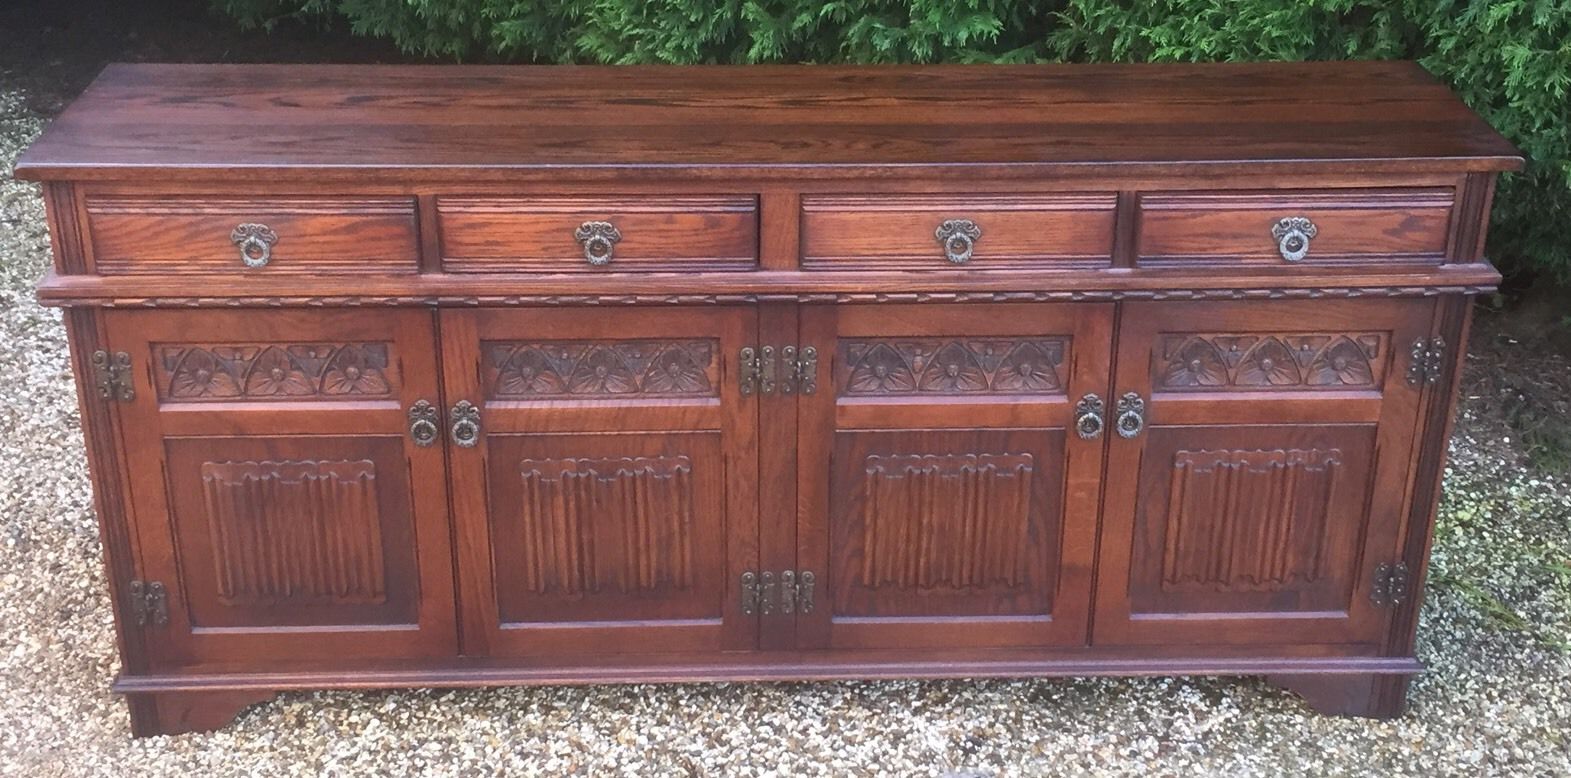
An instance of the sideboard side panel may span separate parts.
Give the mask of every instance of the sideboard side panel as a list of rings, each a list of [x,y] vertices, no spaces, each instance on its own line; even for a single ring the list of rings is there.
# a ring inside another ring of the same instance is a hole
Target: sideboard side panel
[[[1448,343],[1446,368],[1441,382],[1428,386],[1420,413],[1420,438],[1417,445],[1410,510],[1404,531],[1400,555],[1411,571],[1408,599],[1394,611],[1391,631],[1385,653],[1390,656],[1411,656],[1414,650],[1419,611],[1423,602],[1430,554],[1441,497],[1449,445],[1457,411],[1461,380],[1472,321],[1474,298],[1469,295],[1450,295],[1438,301],[1434,333]]]
[[[122,664],[122,672],[135,673],[146,669],[146,645],[143,631],[123,618],[129,611],[128,583],[137,576],[140,568],[129,504],[125,455],[119,433],[119,403],[101,398],[93,381],[92,352],[105,347],[102,313],[94,309],[80,308],[67,310],[65,318],[72,370],[75,377],[87,462],[107,572],[107,581]]]

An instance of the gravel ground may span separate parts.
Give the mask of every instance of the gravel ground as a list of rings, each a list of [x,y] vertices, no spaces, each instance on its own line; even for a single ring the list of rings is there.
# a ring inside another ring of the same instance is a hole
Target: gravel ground
[[[130,740],[124,706],[106,690],[118,665],[60,313],[37,306],[29,289],[48,263],[47,232],[37,186],[10,179],[11,162],[59,105],[56,96],[24,95],[56,68],[81,73],[56,61],[20,69],[0,64],[0,384],[13,394],[0,417],[0,775],[476,775],[495,774],[851,775],[1188,774],[1571,775],[1571,484],[1562,457],[1544,456],[1542,421],[1563,414],[1571,366],[1533,341],[1513,339],[1490,317],[1479,326],[1451,460],[1418,651],[1430,670],[1414,683],[1411,713],[1392,723],[1315,716],[1293,696],[1252,679],[1169,679],[715,685],[289,694],[253,708],[221,733]]]

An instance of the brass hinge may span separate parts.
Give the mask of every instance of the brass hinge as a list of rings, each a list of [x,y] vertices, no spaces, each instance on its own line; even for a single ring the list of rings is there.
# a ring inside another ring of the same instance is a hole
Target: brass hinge
[[[1445,341],[1438,336],[1432,339],[1422,338],[1415,339],[1410,350],[1410,362],[1407,373],[1407,382],[1413,386],[1438,383],[1442,377],[1446,351]]]
[[[750,346],[740,348],[739,359],[738,376],[740,393],[744,396],[752,395],[758,388],[760,364],[757,348]]]
[[[776,349],[772,346],[755,347],[747,346],[739,350],[739,368],[738,372],[740,393],[744,396],[755,394],[771,394],[775,391],[777,380],[775,357]]]
[[[1382,563],[1376,569],[1370,596],[1373,603],[1380,608],[1394,608],[1407,601],[1410,594],[1411,580],[1409,569],[1404,562]]]
[[[816,348],[811,346],[799,348],[787,346],[781,349],[781,359],[784,364],[787,374],[781,385],[782,394],[797,392],[806,396],[816,393],[818,360]]]
[[[91,363],[94,374],[94,381],[100,398],[107,400],[118,400],[128,402],[134,400],[135,395],[133,382],[130,375],[131,361],[129,354],[123,351],[111,353],[98,349],[91,354]]]
[[[814,610],[814,592],[815,574],[810,571],[792,571],[788,570],[781,573],[781,613],[786,614],[798,613],[809,614]]]
[[[783,395],[798,393],[810,395],[816,393],[818,358],[816,348],[810,346],[799,349],[795,346],[766,346],[759,347],[745,346],[739,351],[739,387],[742,395],[779,393]]]
[[[784,615],[796,613],[810,614],[815,606],[814,595],[815,575],[810,571],[797,571],[787,570],[779,573],[778,578],[775,573],[767,571],[760,573],[746,571],[740,576],[741,608],[743,615],[772,615],[777,611]]]
[[[743,615],[753,615],[759,613],[766,615],[772,614],[775,608],[776,588],[775,577],[772,572],[755,573],[754,571],[745,571],[740,577],[741,608]]]
[[[139,580],[132,580],[129,586],[129,604],[133,623],[138,626],[146,626],[150,623],[160,626],[168,624],[167,594],[165,584],[156,581],[146,582]]]

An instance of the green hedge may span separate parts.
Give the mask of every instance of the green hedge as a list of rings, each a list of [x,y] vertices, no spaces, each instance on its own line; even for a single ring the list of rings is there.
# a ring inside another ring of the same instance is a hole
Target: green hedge
[[[1489,253],[1509,274],[1547,274],[1571,283],[1571,0],[1155,0],[1147,3],[1129,0],[986,0],[891,2],[884,0],[558,0],[212,0],[244,26],[270,27],[286,19],[346,21],[357,34],[391,39],[407,51],[456,60],[635,63],[1177,61],[1417,58],[1524,151],[1530,160],[1526,172],[1504,178],[1498,193]]]

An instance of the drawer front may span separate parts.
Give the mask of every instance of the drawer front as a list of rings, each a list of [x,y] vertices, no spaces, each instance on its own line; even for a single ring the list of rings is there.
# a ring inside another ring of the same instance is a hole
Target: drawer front
[[[757,201],[754,197],[708,196],[647,199],[616,197],[444,197],[437,200],[444,270],[455,273],[524,271],[556,273],[650,272],[691,270],[732,271],[757,268]]]
[[[85,204],[97,272],[108,275],[174,273],[417,273],[419,246],[415,201],[408,197],[336,199],[300,197],[253,198],[163,197],[88,196]]]
[[[806,270],[1008,270],[1097,268],[1110,266],[1116,198],[1114,193],[1062,195],[935,195],[807,196],[802,199],[802,268]]]
[[[1138,265],[1148,267],[1211,265],[1282,267],[1298,265],[1381,264],[1440,264],[1446,256],[1453,196],[1450,189],[1417,189],[1337,192],[1155,193],[1140,197]]]

